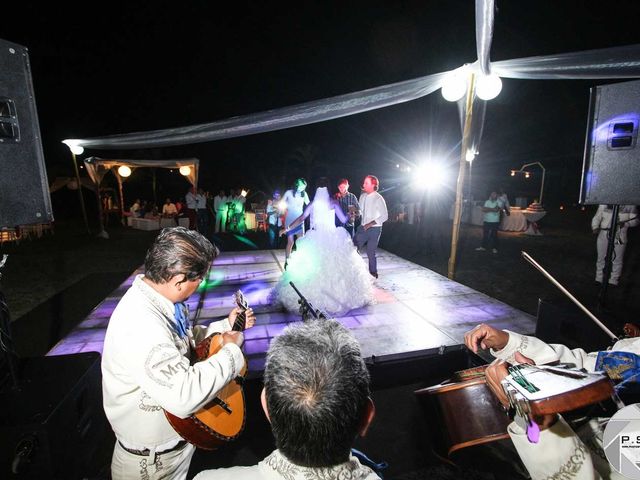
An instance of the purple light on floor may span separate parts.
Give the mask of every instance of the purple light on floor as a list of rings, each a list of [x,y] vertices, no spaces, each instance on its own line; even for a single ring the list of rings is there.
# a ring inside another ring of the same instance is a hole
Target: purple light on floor
[[[278,323],[274,324],[271,324],[267,325],[268,336],[272,338],[277,336],[281,334],[284,329],[290,324],[288,323]]]
[[[249,329],[244,332],[244,336],[246,340],[251,340],[259,338],[266,338],[269,336],[266,325],[256,325]]]
[[[257,339],[245,342],[243,349],[246,355],[250,355],[261,354],[268,350],[269,343],[269,339],[266,338],[262,339]]]

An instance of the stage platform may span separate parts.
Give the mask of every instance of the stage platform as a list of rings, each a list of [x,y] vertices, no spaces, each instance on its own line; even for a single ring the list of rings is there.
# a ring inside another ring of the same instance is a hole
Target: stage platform
[[[383,250],[378,250],[379,279],[375,281],[375,304],[350,311],[337,319],[352,331],[361,344],[363,355],[369,363],[384,362],[438,356],[446,352],[464,349],[464,333],[480,323],[487,323],[499,328],[530,334],[535,331],[536,318],[532,316],[418,265]],[[241,288],[257,317],[256,325],[245,333],[245,351],[252,376],[260,376],[263,370],[266,351],[272,338],[276,336],[291,322],[301,321],[300,315],[286,312],[269,302],[269,293],[283,272],[284,250],[224,252],[215,260],[207,287],[196,293],[188,300],[192,317],[200,325],[225,317],[234,305],[233,293]],[[86,319],[50,350],[49,355],[59,355],[90,351],[102,352],[103,340],[111,313],[138,273],[143,273],[141,267],[94,309]]]

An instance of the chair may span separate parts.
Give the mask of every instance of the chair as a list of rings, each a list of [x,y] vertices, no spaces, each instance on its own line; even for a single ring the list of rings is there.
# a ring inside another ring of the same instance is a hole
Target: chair
[[[266,209],[262,208],[258,208],[254,210],[255,214],[256,222],[256,230],[261,230],[266,232],[268,229],[268,220],[266,212]]]

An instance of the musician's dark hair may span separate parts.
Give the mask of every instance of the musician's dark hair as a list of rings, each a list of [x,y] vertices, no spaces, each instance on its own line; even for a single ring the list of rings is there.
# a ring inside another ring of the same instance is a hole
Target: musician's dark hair
[[[379,188],[379,181],[377,177],[373,175],[367,175],[364,179],[369,178],[374,186],[375,191],[377,191]]]
[[[357,341],[348,330],[335,320],[324,320],[292,325],[272,341],[267,356],[264,374],[264,382],[267,405],[276,446],[289,460],[298,465],[309,467],[327,467],[347,461],[350,453],[351,446],[356,437],[366,410],[370,378]]]
[[[339,186],[343,184],[349,184],[349,183],[348,179],[344,178],[343,178],[339,180],[337,184]]]
[[[196,231],[181,227],[170,227],[162,230],[149,249],[145,258],[145,277],[155,283],[160,284],[167,282],[176,275],[185,274],[185,280],[193,281],[204,277],[209,269],[212,262],[219,254],[219,250],[207,239]]]

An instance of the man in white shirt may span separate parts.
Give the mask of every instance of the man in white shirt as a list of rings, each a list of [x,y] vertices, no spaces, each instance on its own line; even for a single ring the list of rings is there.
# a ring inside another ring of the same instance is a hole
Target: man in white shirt
[[[197,223],[197,219],[196,210],[197,206],[196,197],[196,187],[191,187],[185,196],[186,208],[186,214],[189,220],[189,228],[192,230],[196,229]]]
[[[181,227],[163,229],[147,253],[145,261],[145,275],[138,275],[113,312],[105,336],[102,364],[104,410],[117,439],[112,459],[111,472],[113,480],[137,478],[160,479],[185,479],[195,447],[183,440],[168,422],[164,410],[185,419],[213,400],[223,387],[238,376],[245,362],[242,351],[243,333],[229,331],[240,310],[234,308],[227,319],[204,326],[190,327],[185,301],[194,293],[209,271],[211,263],[218,253],[216,248],[198,232]],[[221,332],[224,346],[218,353],[192,365],[190,361],[196,343],[215,332]],[[253,312],[249,308],[246,312],[247,328],[255,323]]]
[[[306,480],[314,479],[335,480],[345,479],[362,480],[375,480],[380,478],[368,467],[363,465],[351,452],[351,445],[357,436],[364,436],[374,416],[375,409],[369,394],[370,376],[361,355],[360,346],[350,332],[336,320],[325,320],[292,324],[273,340],[268,350],[264,376],[264,386],[261,397],[263,410],[271,425],[277,449],[255,466],[203,471],[194,478],[198,480]]]
[[[369,263],[369,271],[372,276],[378,279],[376,252],[382,229],[382,225],[388,218],[388,212],[385,200],[377,191],[379,188],[379,180],[374,175],[369,175],[365,177],[362,188],[363,192],[360,197],[359,202],[361,214],[361,224],[358,228],[353,241],[360,251],[365,245]]]
[[[195,197],[195,204],[197,223],[197,227],[198,231],[204,235],[208,235],[209,218],[209,214],[207,210],[207,198],[205,193],[203,189],[199,188]]]
[[[228,209],[227,202],[227,197],[224,190],[220,190],[219,194],[214,197],[213,205],[215,216],[215,225],[214,232],[216,233],[220,232],[225,233],[226,231],[227,213]]]
[[[555,362],[570,363],[589,372],[604,371],[614,380],[632,379],[638,375],[637,357],[640,353],[640,337],[628,338],[619,341],[608,351],[587,353],[584,349],[571,349],[559,344],[550,345],[536,338],[481,324],[465,334],[465,345],[476,353],[480,348],[489,349],[496,360],[485,371],[487,384],[503,405],[508,408],[509,403],[500,382],[507,376],[507,364],[532,363],[539,365]],[[602,440],[607,418],[593,417],[575,431],[563,417],[554,414],[536,418],[536,422],[541,429],[538,443],[530,442],[524,429],[514,422],[508,426],[508,432],[520,457],[533,479],[570,478],[579,480],[612,479],[622,479],[626,478],[616,472],[604,457]],[[616,365],[619,360],[625,362]]]

